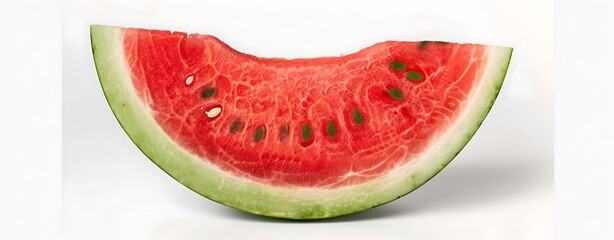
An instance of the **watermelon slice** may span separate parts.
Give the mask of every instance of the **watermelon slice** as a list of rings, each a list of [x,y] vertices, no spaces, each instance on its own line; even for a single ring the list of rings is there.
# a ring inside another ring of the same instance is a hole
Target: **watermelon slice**
[[[445,167],[469,141],[487,115],[502,85],[512,53],[512,48],[470,44],[460,44],[430,41],[414,42],[386,41],[345,56],[301,59],[261,58],[236,51],[213,36],[166,31],[93,25],[91,29],[92,48],[97,71],[104,93],[113,112],[127,134],[143,153],[168,174],[192,190],[216,202],[255,214],[288,219],[320,219],[357,212],[392,201],[419,187]]]

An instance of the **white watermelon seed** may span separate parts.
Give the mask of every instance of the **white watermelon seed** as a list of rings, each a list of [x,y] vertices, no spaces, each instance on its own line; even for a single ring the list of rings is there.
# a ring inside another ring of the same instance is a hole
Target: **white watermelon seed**
[[[206,113],[207,117],[211,118],[215,118],[216,117],[221,113],[222,109],[221,107],[215,107],[213,108],[208,111],[206,111]]]
[[[193,82],[194,78],[193,76],[189,76],[186,80],[185,82],[187,83],[185,84],[189,86],[192,82]]]

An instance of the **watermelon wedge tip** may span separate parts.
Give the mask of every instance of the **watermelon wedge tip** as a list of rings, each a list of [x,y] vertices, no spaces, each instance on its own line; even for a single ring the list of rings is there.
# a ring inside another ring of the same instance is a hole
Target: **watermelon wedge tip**
[[[139,149],[159,167],[179,182],[201,195],[224,205],[259,215],[292,219],[321,219],[362,211],[394,200],[416,189],[442,170],[467,144],[489,112],[503,83],[512,53],[512,48],[474,44],[462,44],[433,41],[410,42],[385,41],[344,56],[296,59],[263,58],[239,52],[214,36],[157,30],[92,25],[90,30],[95,65],[104,94],[115,116],[126,133]]]

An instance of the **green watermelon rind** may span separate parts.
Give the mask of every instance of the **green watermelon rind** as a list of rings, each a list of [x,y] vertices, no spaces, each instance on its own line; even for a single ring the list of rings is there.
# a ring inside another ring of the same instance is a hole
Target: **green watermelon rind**
[[[333,189],[276,187],[259,183],[248,178],[232,175],[188,152],[168,137],[149,113],[149,109],[139,99],[131,82],[131,73],[124,57],[122,39],[122,28],[98,25],[92,25],[90,29],[93,54],[99,80],[108,103],[118,121],[129,137],[145,155],[164,171],[179,182],[199,194],[214,201],[230,207],[243,210],[254,214],[287,219],[315,219],[328,218],[357,212],[387,203],[411,192],[426,182],[438,173],[457,155],[473,136],[490,110],[501,88],[511,58],[512,48],[490,46],[488,52],[492,59],[486,66],[484,77],[471,95],[465,110],[449,130],[432,142],[422,155],[411,163],[397,168],[385,176],[365,183]]]

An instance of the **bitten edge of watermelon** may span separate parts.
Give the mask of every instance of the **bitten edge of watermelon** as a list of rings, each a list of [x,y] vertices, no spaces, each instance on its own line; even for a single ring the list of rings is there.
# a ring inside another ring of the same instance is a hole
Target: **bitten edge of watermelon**
[[[464,111],[456,123],[442,136],[418,159],[411,164],[394,170],[383,178],[356,185],[334,189],[296,188],[285,188],[266,185],[240,178],[223,172],[216,166],[201,160],[179,146],[168,137],[149,114],[147,107],[142,104],[131,84],[131,72],[123,57],[122,28],[102,25],[92,25],[90,29],[92,49],[97,72],[104,94],[113,113],[123,129],[142,152],[166,173],[190,189],[207,198],[230,207],[243,210],[254,214],[287,219],[315,219],[328,218],[357,212],[387,203],[411,192],[426,182],[438,173],[457,155],[473,136],[492,107],[501,87],[511,59],[512,48],[490,46],[489,50],[492,54],[483,79],[465,108],[475,111]]]

